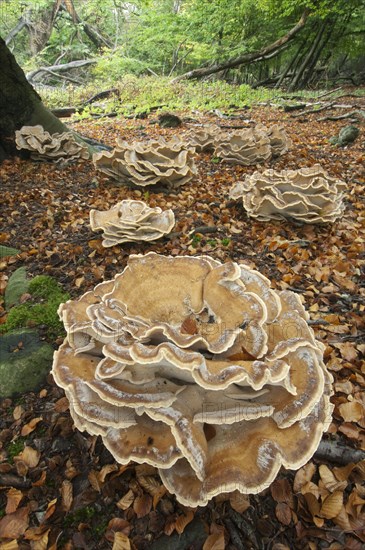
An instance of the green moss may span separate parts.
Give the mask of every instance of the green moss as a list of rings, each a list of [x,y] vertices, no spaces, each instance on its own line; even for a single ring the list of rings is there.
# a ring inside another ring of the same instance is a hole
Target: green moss
[[[25,439],[21,437],[16,440],[11,442],[10,443],[6,449],[6,450],[8,457],[9,462],[13,462],[14,457],[18,455],[19,453],[23,451],[25,444]]]
[[[69,299],[69,295],[63,291],[60,285],[52,278],[48,276],[42,275],[36,277],[30,281],[28,289],[31,299],[23,304],[12,307],[8,313],[6,321],[0,328],[0,332],[7,332],[16,328],[27,327],[35,327],[45,325],[48,329],[48,333],[49,337],[54,337],[64,333],[63,325],[58,316],[57,312],[59,305]]]
[[[86,523],[92,519],[96,513],[95,507],[87,506],[79,509],[72,513],[68,513],[64,520],[64,525],[67,529],[67,527],[74,527],[81,523]]]

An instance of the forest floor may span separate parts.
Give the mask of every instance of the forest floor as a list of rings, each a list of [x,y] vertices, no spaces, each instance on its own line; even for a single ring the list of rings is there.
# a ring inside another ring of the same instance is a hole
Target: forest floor
[[[352,450],[365,450],[365,280],[365,256],[364,129],[352,145],[340,148],[328,143],[349,120],[318,120],[329,113],[285,112],[277,107],[260,105],[225,118],[216,113],[178,113],[183,119],[182,128],[161,129],[154,114],[145,119],[103,119],[73,123],[73,127],[83,134],[114,146],[117,135],[127,141],[174,135],[197,124],[213,122],[221,126],[251,126],[255,123],[282,124],[294,143],[288,153],[257,168],[296,169],[319,163],[332,175],[347,182],[345,215],[335,223],[327,225],[303,225],[286,222],[261,222],[249,219],[240,202],[227,198],[233,184],[257,169],[220,163],[209,154],[196,155],[198,175],[175,194],[132,189],[118,185],[95,171],[91,162],[81,161],[63,167],[24,160],[6,161],[0,166],[1,212],[0,243],[22,250],[18,255],[0,260],[2,294],[8,277],[18,267],[25,266],[29,275],[50,274],[75,298],[123,270],[130,254],[153,251],[168,255],[209,255],[222,261],[232,260],[245,262],[271,279],[273,288],[290,289],[301,294],[317,338],[325,344],[325,362],[334,377],[333,420],[323,440],[343,443],[349,450],[351,460],[314,458],[297,472],[282,469],[271,487],[258,495],[242,496],[234,494],[215,497],[207,506],[190,509],[181,505],[163,488],[155,469],[141,465],[118,466],[100,440],[74,428],[64,393],[49,377],[40,390],[2,401],[0,416],[0,549],[151,549],[238,549],[303,549],[360,550],[365,545],[365,459],[356,464],[351,459]],[[176,219],[175,236],[150,243],[130,244],[104,249],[99,235],[90,231],[89,209],[107,210],[120,199],[142,199],[150,205],[173,209]],[[359,105],[359,98],[344,97],[341,102]],[[56,349],[63,337],[53,343]]]

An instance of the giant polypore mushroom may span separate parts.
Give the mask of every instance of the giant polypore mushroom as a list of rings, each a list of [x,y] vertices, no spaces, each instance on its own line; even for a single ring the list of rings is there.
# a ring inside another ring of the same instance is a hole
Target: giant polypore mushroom
[[[151,208],[142,201],[132,200],[123,200],[105,212],[92,209],[90,212],[90,224],[93,231],[103,230],[103,246],[109,247],[126,242],[151,241],[157,240],[170,232],[175,224],[174,212],[170,209],[165,211],[158,207]]]
[[[28,150],[32,153],[30,155],[33,160],[58,162],[65,161],[69,161],[77,159],[88,159],[89,155],[88,148],[77,142],[72,132],[57,133],[51,134],[40,125],[34,126],[24,126],[15,132],[15,141],[18,150]]]
[[[215,149],[215,154],[222,159],[223,162],[242,165],[246,166],[261,163],[269,159],[272,155],[269,138],[266,131],[261,127],[256,127],[242,130],[235,130],[231,132],[221,132],[216,136]]]
[[[230,191],[230,197],[234,199],[242,199],[243,205],[249,216],[265,221],[273,219],[279,220],[287,218],[306,223],[322,223],[333,222],[341,216],[345,208],[343,198],[346,187],[345,182],[330,176],[319,164],[314,166],[297,170],[289,170],[275,171],[270,169],[262,172],[255,172],[244,180],[235,184]]]
[[[136,142],[130,143],[118,139],[116,148],[110,152],[103,151],[93,154],[93,161],[96,169],[121,182],[130,185],[143,187],[157,184],[167,188],[176,188],[190,181],[196,173],[196,168],[193,157],[195,149],[174,135],[173,139],[167,140],[161,137],[143,142]]]
[[[248,266],[231,262],[223,264],[209,257],[165,257],[151,252],[146,255],[132,255],[125,270],[112,280],[102,283],[76,300],[60,305],[59,313],[67,330],[67,338],[55,354],[52,372],[56,383],[64,389],[70,402],[70,411],[77,428],[102,437],[104,444],[119,463],[125,464],[132,460],[157,466],[164,485],[186,506],[204,505],[215,495],[237,490],[243,493],[257,493],[269,486],[282,466],[293,469],[299,468],[311,458],[331,418],[331,377],[323,363],[323,347],[307,323],[308,316],[298,296],[291,292],[273,290],[268,279]]]
[[[185,133],[184,137],[188,142],[192,146],[193,146],[198,153],[205,152],[214,151],[215,144],[218,136],[221,131],[218,125],[213,124],[205,125],[197,128],[193,128],[189,130]]]

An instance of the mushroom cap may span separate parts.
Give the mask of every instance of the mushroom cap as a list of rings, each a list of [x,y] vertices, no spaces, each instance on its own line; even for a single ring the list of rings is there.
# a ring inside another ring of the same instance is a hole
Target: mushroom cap
[[[145,255],[132,255],[125,270],[112,280],[102,283],[76,300],[71,300],[60,306],[59,312],[67,331],[67,338],[55,354],[52,370],[56,383],[64,389],[70,402],[70,411],[77,428],[102,437],[105,445],[119,462],[125,464],[132,460],[157,466],[165,486],[186,506],[204,505],[215,495],[237,489],[243,493],[257,493],[272,482],[280,467],[299,468],[313,455],[330,421],[332,407],[330,400],[332,378],[323,364],[323,345],[317,341],[307,322],[308,316],[298,296],[288,291],[275,291],[266,277],[245,265],[229,262],[223,264],[209,257],[167,257],[151,252]]]

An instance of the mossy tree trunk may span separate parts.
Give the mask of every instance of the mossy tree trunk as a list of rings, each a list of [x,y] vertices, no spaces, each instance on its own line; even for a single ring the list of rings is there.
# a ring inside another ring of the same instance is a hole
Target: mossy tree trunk
[[[46,108],[37,92],[27,80],[24,72],[18,64],[2,38],[0,36],[0,152],[0,161],[7,157],[16,154],[16,149],[14,139],[16,130],[20,129],[24,125],[42,125],[44,129],[51,133],[69,131],[69,129],[54,115]]]

